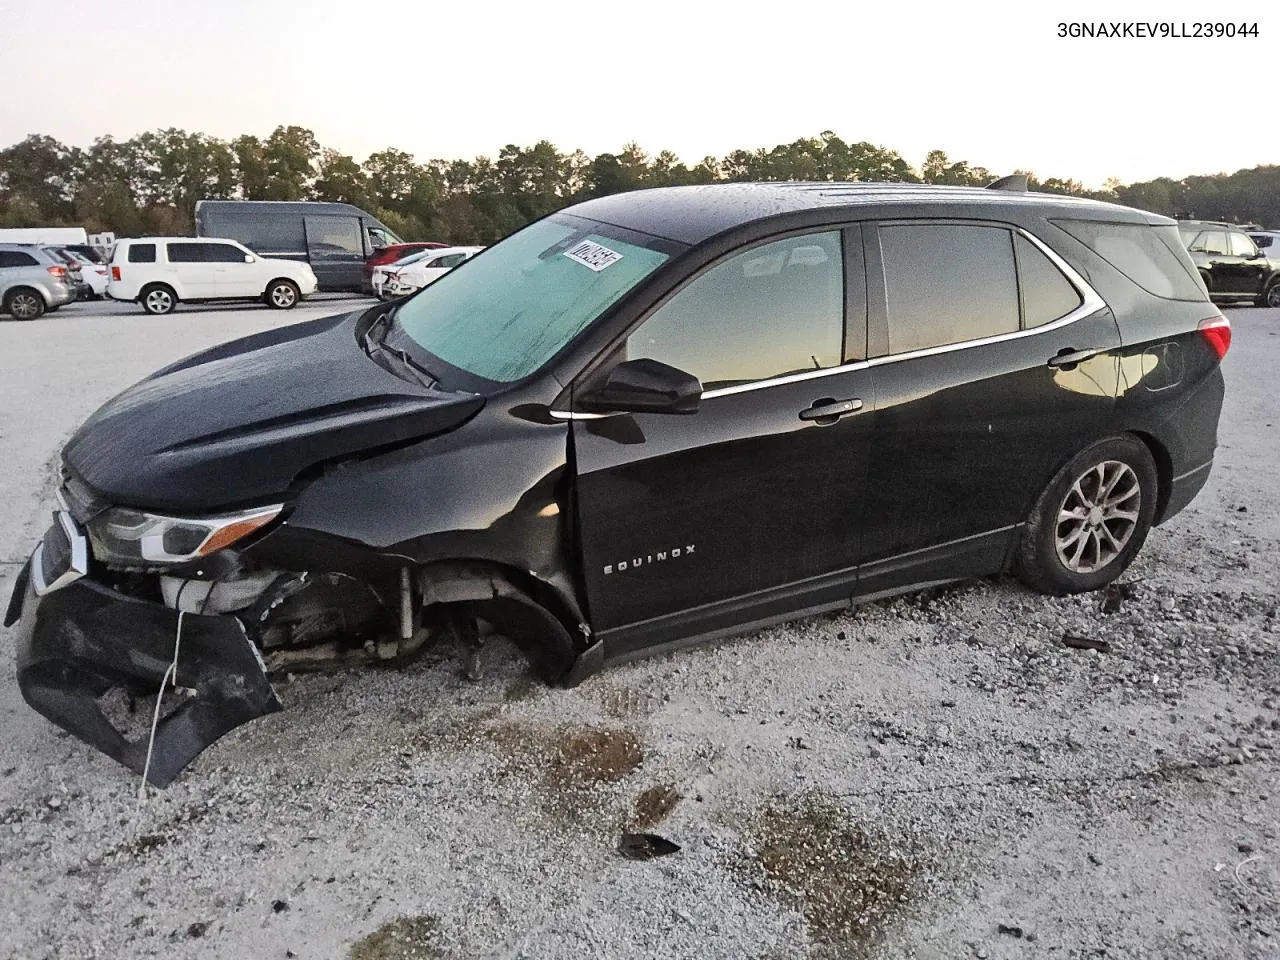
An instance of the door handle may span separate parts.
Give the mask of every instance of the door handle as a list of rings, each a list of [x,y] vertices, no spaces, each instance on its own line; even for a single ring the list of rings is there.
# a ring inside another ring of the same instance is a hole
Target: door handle
[[[799,413],[799,419],[807,421],[815,421],[822,425],[836,422],[840,417],[860,411],[864,405],[861,399],[834,400],[825,398],[814,402],[814,404]]]
[[[1065,348],[1046,362],[1049,367],[1057,369],[1070,369],[1083,362],[1092,358],[1100,353],[1100,349],[1073,350],[1069,348]]]

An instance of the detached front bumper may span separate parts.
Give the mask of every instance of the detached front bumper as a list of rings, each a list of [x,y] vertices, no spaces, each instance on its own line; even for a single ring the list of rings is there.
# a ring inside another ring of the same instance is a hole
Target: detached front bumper
[[[16,640],[17,679],[25,700],[44,717],[141,775],[147,756],[147,734],[131,741],[110,722],[97,701],[114,687],[156,691],[173,660],[179,615],[167,606],[127,597],[85,577],[37,596],[29,562],[20,573],[5,623],[19,622]],[[184,614],[175,682],[186,698],[157,728],[148,779],[156,787],[166,787],[192,759],[226,733],[245,722],[282,709],[259,655],[237,617]]]

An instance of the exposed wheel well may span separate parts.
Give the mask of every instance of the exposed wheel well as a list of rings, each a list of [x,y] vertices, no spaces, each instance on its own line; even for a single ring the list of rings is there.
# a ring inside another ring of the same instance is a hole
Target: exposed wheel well
[[[138,292],[138,299],[142,299],[147,292],[159,288],[167,289],[177,300],[178,296],[175,288],[171,284],[160,281],[153,281],[145,284]]]
[[[519,646],[545,681],[562,682],[587,644],[572,610],[553,587],[519,568],[488,560],[462,559],[432,562],[417,569],[417,580],[424,608],[438,607],[441,611],[461,609],[490,623]]]
[[[30,293],[38,295],[45,304],[47,309],[50,302],[44,291],[37,287],[25,285],[16,285],[6,291],[4,295],[3,302],[7,305],[12,297],[20,293]]]
[[[264,287],[264,294],[270,291],[272,287],[279,283],[284,282],[289,284],[296,289],[300,289],[299,284],[289,277],[280,276],[270,280]]]

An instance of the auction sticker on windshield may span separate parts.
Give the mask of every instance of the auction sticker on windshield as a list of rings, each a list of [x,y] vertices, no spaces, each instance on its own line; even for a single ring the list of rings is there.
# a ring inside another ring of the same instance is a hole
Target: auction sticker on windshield
[[[590,240],[583,240],[564,252],[563,255],[580,263],[592,270],[598,272],[603,270],[622,259],[623,254]]]

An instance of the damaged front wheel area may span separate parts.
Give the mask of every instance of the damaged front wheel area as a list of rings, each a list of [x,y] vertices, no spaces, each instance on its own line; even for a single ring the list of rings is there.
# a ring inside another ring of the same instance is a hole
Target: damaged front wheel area
[[[86,575],[50,590],[36,591],[28,566],[22,571],[8,617],[20,621],[17,636],[18,681],[26,701],[42,715],[160,787],[165,787],[201,752],[235,727],[283,708],[268,678],[270,673],[392,661],[404,664],[439,636],[477,640],[480,620],[521,647],[542,680],[573,686],[595,668],[599,646],[589,644],[585,625],[577,637],[526,588],[485,565],[438,564],[428,568],[401,568],[373,586],[343,573],[306,574],[247,570],[236,563],[228,580],[212,581],[139,574],[122,577],[114,590]],[[162,691],[170,667],[177,706],[156,723],[149,766],[150,710],[129,725],[106,705],[117,690],[129,697]]]

